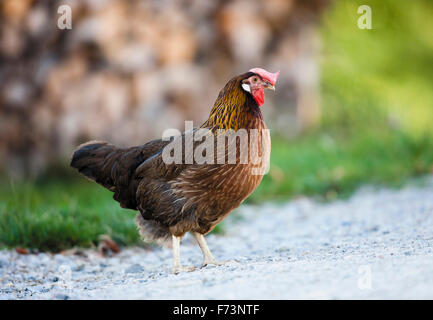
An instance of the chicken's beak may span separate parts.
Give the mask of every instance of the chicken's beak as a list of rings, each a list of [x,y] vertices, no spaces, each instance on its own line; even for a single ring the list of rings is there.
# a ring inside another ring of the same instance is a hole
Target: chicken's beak
[[[266,84],[265,88],[268,89],[275,91],[275,86],[268,82],[266,82]]]

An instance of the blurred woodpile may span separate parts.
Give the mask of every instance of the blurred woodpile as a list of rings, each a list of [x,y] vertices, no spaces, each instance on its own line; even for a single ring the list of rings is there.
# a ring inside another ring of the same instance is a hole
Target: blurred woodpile
[[[287,135],[314,124],[320,116],[318,97],[318,69],[315,57],[318,51],[317,22],[328,1],[324,0],[269,0],[265,1],[163,0],[144,1],[104,0],[39,1],[33,0],[1,0],[0,8],[0,165],[11,172],[27,175],[41,172],[51,160],[67,156],[77,144],[92,139],[105,140],[122,145],[140,144],[152,138],[160,137],[166,128],[184,128],[184,120],[193,120],[196,125],[204,121],[220,89],[233,76],[258,66],[272,71],[281,70],[276,93],[268,95],[268,102],[263,110],[271,128]],[[72,30],[61,30],[57,27],[58,7],[64,3],[72,7]]]

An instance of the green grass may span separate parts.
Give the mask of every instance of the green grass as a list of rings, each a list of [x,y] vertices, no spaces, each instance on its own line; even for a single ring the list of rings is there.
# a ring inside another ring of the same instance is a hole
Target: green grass
[[[138,235],[133,220],[135,213],[130,210],[121,209],[118,204],[111,199],[111,192],[88,181],[59,181],[39,183],[30,183],[14,185],[3,183],[0,194],[0,246],[21,246],[29,248],[58,251],[75,246],[89,247],[97,243],[99,234],[109,234],[117,243],[125,245],[139,242]]]

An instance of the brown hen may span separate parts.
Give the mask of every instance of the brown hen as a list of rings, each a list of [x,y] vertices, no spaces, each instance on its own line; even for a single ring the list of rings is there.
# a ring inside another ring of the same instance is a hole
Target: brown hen
[[[190,271],[192,267],[182,267],[180,263],[180,241],[184,234],[191,230],[204,255],[203,266],[218,263],[209,250],[204,237],[212,229],[255,190],[261,181],[269,162],[270,150],[270,137],[259,107],[264,103],[264,89],[268,88],[273,89],[278,75],[259,68],[255,68],[230,80],[221,91],[206,122],[200,127],[170,138],[151,141],[143,145],[126,148],[119,148],[105,142],[92,141],[79,146],[72,156],[71,166],[90,179],[115,193],[113,197],[122,207],[139,211],[135,219],[141,235],[147,241],[155,241],[162,244],[172,239],[174,261],[173,272]]]

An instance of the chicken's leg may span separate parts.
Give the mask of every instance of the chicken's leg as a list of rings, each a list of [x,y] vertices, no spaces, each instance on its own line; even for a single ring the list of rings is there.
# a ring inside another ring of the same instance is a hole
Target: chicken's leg
[[[172,235],[173,252],[173,256],[174,260],[172,272],[176,274],[183,271],[186,272],[190,272],[196,269],[192,266],[181,266],[180,259],[180,245],[181,237],[179,237]]]
[[[213,256],[208,246],[204,236],[201,234],[197,232],[193,232],[194,237],[198,243],[202,251],[203,255],[203,262],[202,267],[204,267],[209,264],[220,265],[221,265],[225,262],[218,262]]]

